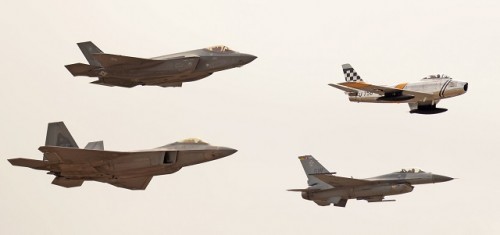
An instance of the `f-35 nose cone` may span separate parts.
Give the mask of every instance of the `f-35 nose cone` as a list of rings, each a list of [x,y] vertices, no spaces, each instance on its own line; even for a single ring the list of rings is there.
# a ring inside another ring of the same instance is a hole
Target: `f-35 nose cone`
[[[453,180],[453,178],[445,176],[439,175],[433,175],[432,178],[433,183],[445,182],[448,181]]]
[[[240,56],[240,60],[239,60],[241,64],[241,66],[249,63],[256,59],[257,57],[253,55],[249,54],[241,54]]]

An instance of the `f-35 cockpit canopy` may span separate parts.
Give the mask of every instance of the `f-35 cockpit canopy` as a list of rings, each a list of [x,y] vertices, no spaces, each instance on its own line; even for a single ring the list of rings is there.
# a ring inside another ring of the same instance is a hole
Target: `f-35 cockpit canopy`
[[[398,172],[401,173],[425,173],[425,172],[417,168],[407,168],[403,169],[400,171]]]
[[[447,75],[443,74],[438,74],[436,75],[430,75],[423,78],[422,79],[422,80],[435,79],[453,79]]]
[[[225,53],[233,53],[234,51],[230,49],[226,46],[220,45],[216,45],[218,46],[214,46],[206,48],[208,50],[212,52]]]

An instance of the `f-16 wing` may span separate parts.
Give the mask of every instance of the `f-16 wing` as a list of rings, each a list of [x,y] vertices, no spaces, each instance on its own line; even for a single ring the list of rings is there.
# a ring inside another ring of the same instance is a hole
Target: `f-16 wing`
[[[313,176],[328,184],[329,184],[335,187],[342,187],[357,186],[370,185],[376,183],[376,182],[371,181],[367,180],[357,179],[344,177],[336,176],[328,174],[314,174]]]
[[[388,87],[375,85],[362,82],[345,82],[337,84],[346,87],[356,89],[374,93],[387,97],[407,97],[408,99],[415,98],[422,100],[430,100],[434,99],[433,95],[429,93],[420,92],[402,89],[394,87]]]

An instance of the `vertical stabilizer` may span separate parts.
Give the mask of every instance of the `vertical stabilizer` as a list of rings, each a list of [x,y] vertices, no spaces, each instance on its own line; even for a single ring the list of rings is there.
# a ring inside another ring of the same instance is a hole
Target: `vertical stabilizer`
[[[103,141],[97,141],[93,142],[90,142],[86,145],[84,149],[95,150],[104,150],[104,146]]]
[[[78,148],[78,146],[63,122],[56,122],[52,123],[49,123],[48,126],[46,139],[45,146],[57,146],[61,147]]]
[[[300,156],[299,158],[306,174],[308,178],[308,185],[312,187],[321,189],[334,188],[330,185],[324,182],[315,177],[314,178],[314,174],[329,173],[329,171],[318,162],[313,156],[309,155],[304,155],[306,156]]]
[[[90,65],[95,66],[102,67],[100,63],[96,60],[92,54],[99,54],[103,53],[97,46],[90,41],[86,41],[88,42],[83,42],[77,43],[78,46],[82,52],[89,63]]]
[[[359,75],[353,68],[350,64],[343,64],[342,67],[344,75],[346,82],[361,82],[363,81]]]

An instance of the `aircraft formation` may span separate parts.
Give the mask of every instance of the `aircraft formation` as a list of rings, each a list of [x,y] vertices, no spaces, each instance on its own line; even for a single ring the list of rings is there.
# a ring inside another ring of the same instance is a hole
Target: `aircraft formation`
[[[7,159],[13,165],[46,171],[55,176],[52,184],[68,188],[81,186],[85,181],[96,181],[131,190],[145,190],[153,176],[175,173],[185,167],[223,158],[236,153],[236,149],[211,145],[195,138],[179,141],[156,148],[136,151],[116,151],[104,150],[103,141],[90,142],[81,150],[63,122],[48,123],[45,145],[38,148],[43,154],[43,160],[20,158]],[[74,76],[97,77],[93,84],[131,88],[137,86],[182,87],[183,83],[195,81],[209,76],[216,72],[246,65],[256,59],[254,55],[236,52],[225,46],[216,46],[146,59],[105,53],[89,41],[77,44],[89,64],[77,63],[64,66]],[[449,181],[454,178],[428,173],[414,168],[365,179],[357,179],[337,176],[327,170],[315,159],[309,155],[299,157],[307,177],[309,187],[304,189],[292,189],[288,191],[301,192],[302,198],[313,201],[320,206],[332,205],[345,208],[348,199],[364,200],[371,202],[394,201],[385,199],[385,196],[401,194],[411,192],[416,184],[425,184]],[[468,88],[468,82],[456,81],[445,75],[433,75],[414,83],[402,83],[392,86],[384,86],[365,83],[350,64],[342,65],[345,82],[330,85],[343,91],[349,96],[349,100],[355,102],[388,103],[409,103],[410,113],[427,114],[435,114],[445,112],[445,108],[437,108],[436,104],[442,99],[454,97],[466,93]]]

